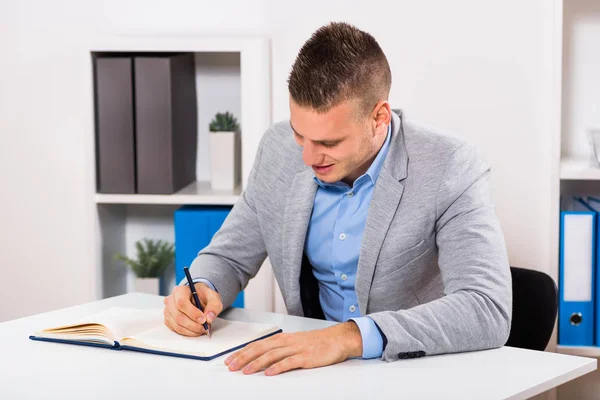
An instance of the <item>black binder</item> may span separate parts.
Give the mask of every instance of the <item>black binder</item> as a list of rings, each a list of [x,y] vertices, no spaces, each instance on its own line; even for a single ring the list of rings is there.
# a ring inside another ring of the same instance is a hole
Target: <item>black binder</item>
[[[134,60],[136,141],[137,193],[152,194],[171,194],[196,180],[197,111],[194,56],[190,53],[185,54],[167,54],[146,56],[136,56]]]
[[[95,112],[96,150],[96,191],[102,193],[118,193],[131,194],[136,192],[135,178],[134,125],[132,57],[105,57],[99,56],[94,58]]]

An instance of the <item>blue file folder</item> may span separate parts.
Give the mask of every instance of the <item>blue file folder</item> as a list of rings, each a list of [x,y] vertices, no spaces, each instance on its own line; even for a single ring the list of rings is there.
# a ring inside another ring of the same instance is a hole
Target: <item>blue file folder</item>
[[[600,209],[600,199],[589,196],[587,199],[587,205],[596,211],[596,220],[597,228],[596,241],[595,286],[595,334],[595,345],[600,347],[600,215],[598,212]]]
[[[176,285],[186,278],[183,269],[184,265],[189,267],[200,251],[209,245],[214,235],[220,228],[230,212],[231,207],[219,206],[183,206],[175,211],[174,215],[175,235],[175,261]],[[231,307],[244,307],[244,294],[242,290],[238,295]]]
[[[560,345],[585,346],[593,346],[595,342],[595,295],[596,291],[595,274],[597,255],[597,212],[591,211],[562,211],[560,229],[559,314],[558,341]]]

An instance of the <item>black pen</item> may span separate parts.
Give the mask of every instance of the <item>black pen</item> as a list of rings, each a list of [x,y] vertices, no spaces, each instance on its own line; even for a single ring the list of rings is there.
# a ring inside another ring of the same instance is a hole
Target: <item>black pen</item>
[[[189,272],[188,268],[184,266],[184,271],[195,303],[197,308],[201,311],[204,312],[197,294],[193,281]],[[203,325],[203,326],[207,333],[209,338],[211,337],[210,327],[209,326],[207,322],[205,321]]]

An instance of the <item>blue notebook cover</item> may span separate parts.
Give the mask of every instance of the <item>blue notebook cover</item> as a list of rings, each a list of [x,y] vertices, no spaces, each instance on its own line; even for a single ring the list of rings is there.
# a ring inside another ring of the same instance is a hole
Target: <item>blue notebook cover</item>
[[[150,354],[167,356],[183,358],[206,361],[210,361],[223,355],[240,349],[253,342],[264,339],[282,332],[282,330],[280,329],[276,331],[261,337],[254,340],[232,348],[209,357],[202,357],[185,354],[153,350],[126,345],[122,345],[117,342],[112,345],[89,342],[41,337],[33,335],[29,336],[29,339],[37,341],[41,341],[77,345],[104,348],[114,350],[127,350],[140,352]]]
[[[184,206],[175,211],[174,215],[175,237],[175,259],[176,285],[186,278],[183,269],[186,265],[189,267],[200,251],[209,245],[214,235],[221,227],[231,210],[231,207],[225,206]],[[238,295],[231,307],[244,308],[244,293],[242,290]]]

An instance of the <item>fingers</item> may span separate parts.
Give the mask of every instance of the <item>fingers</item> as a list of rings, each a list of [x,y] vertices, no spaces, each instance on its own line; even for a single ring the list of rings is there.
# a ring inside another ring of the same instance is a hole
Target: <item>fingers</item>
[[[192,296],[188,286],[183,287],[176,287],[170,296],[166,297],[164,301],[165,305],[164,314],[165,320],[165,324],[172,330],[183,335],[190,336],[198,336],[204,333],[202,324],[205,320],[204,314],[192,304],[190,298]]]
[[[246,346],[241,350],[235,353],[226,359],[225,363],[228,367],[230,371],[237,371],[270,351],[280,348],[284,348],[283,340],[277,334],[276,336],[256,342],[250,344]],[[294,347],[289,346],[288,349],[292,349]]]
[[[173,321],[172,317],[167,313],[164,318],[164,322],[167,327],[172,331],[181,335],[186,336],[194,337],[199,336],[199,334],[179,325]]]
[[[341,362],[347,359],[351,352],[347,349],[356,346],[354,337],[349,340],[344,340],[341,334],[349,329],[343,324],[339,324],[332,327],[314,331],[290,333],[280,333],[269,338],[252,343],[227,358],[225,362],[231,372],[243,369],[244,374],[250,374],[266,368],[265,375],[274,375],[300,368],[314,368]]]
[[[173,291],[175,305],[177,309],[180,312],[186,315],[190,320],[195,321],[200,324],[203,324],[205,321],[205,317],[204,313],[197,308],[193,302],[190,288],[187,286],[177,286]]]
[[[165,324],[173,331],[182,335],[187,336],[199,336],[205,333],[202,325],[199,324],[189,319],[188,317],[181,313],[177,313],[176,315],[171,314],[171,310],[169,308],[165,308],[164,312],[164,316]]]
[[[197,291],[199,293],[199,297],[202,303],[205,304],[204,309],[204,313],[206,317],[208,323],[212,323],[217,316],[221,313],[223,309],[223,305],[221,300],[221,296],[216,292],[209,288],[209,287],[202,283],[202,284],[197,285]]]
[[[308,367],[307,355],[303,351],[301,346],[286,346],[264,351],[271,347],[256,346],[245,351],[241,351],[235,354],[229,359],[226,362],[230,371],[237,371],[243,368],[242,373],[249,374],[255,373],[266,368],[265,374],[270,376],[275,375],[295,369]]]
[[[306,360],[304,356],[300,354],[295,354],[280,361],[276,363],[270,367],[265,371],[265,375],[271,376],[275,375],[295,369],[302,368],[306,362]]]
[[[282,347],[267,352],[253,361],[246,365],[242,371],[245,374],[251,374],[262,370],[272,366],[272,365],[285,359],[286,358],[295,354],[300,350],[292,347]]]

